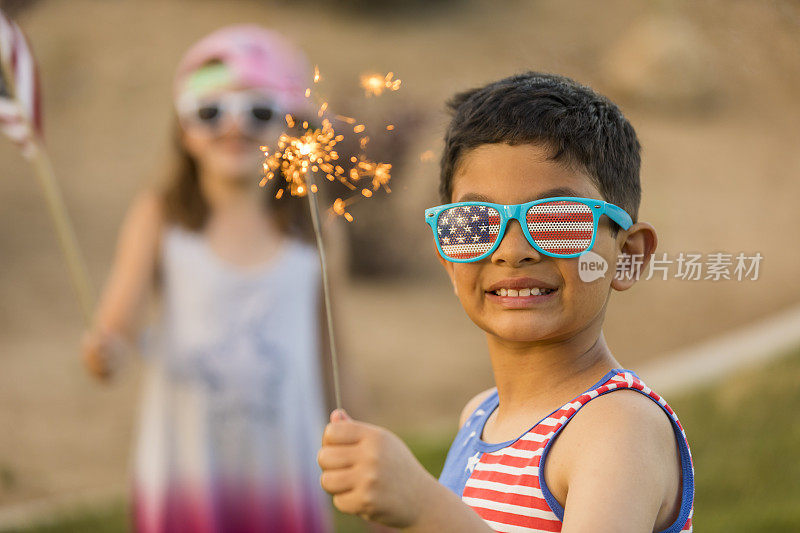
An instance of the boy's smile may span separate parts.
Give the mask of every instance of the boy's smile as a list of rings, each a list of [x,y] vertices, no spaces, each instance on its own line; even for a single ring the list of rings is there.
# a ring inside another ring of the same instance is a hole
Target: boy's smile
[[[547,301],[556,296],[559,287],[541,280],[528,277],[504,278],[493,284],[485,291],[488,299],[503,307],[511,309],[523,309]]]
[[[537,252],[527,241],[518,222],[510,220],[498,248],[486,259],[470,263],[454,263],[441,260],[451,278],[456,293],[469,317],[486,332],[505,340],[528,342],[565,339],[596,322],[599,327],[610,289],[612,274],[590,283],[581,282],[577,271],[578,258],[553,258]],[[549,159],[550,148],[531,144],[484,144],[462,155],[453,177],[452,202],[477,200],[502,204],[518,204],[548,197],[569,196],[603,199],[598,189],[584,173]],[[615,265],[620,244],[624,241],[625,231],[620,230],[615,240],[611,233],[611,220],[602,216],[592,251],[600,255],[611,265]]]

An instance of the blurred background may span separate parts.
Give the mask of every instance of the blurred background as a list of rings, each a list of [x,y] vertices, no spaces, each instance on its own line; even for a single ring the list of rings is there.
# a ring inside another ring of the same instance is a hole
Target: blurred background
[[[653,223],[659,233],[659,252],[762,254],[758,281],[643,280],[633,290],[613,295],[604,332],[619,362],[636,371],[688,347],[735,332],[800,304],[799,262],[800,127],[800,4],[795,0],[604,1],[392,1],[20,0],[0,4],[27,33],[40,66],[47,145],[95,285],[105,282],[123,212],[137,192],[160,179],[168,154],[172,78],[177,61],[190,44],[221,25],[249,21],[279,30],[300,45],[324,75],[320,90],[338,113],[397,124],[392,139],[375,138],[369,155],[393,163],[392,193],[353,205],[354,224],[337,218],[326,226],[332,251],[333,289],[340,349],[346,370],[345,405],[359,418],[387,426],[405,437],[436,475],[466,400],[493,384],[483,335],[465,316],[437,260],[422,209],[437,204],[438,162],[445,123],[444,101],[455,92],[527,69],[557,72],[587,83],[618,102],[636,129],[643,146],[641,219]],[[0,445],[0,527],[6,530],[125,531],[124,494],[139,385],[139,367],[134,360],[109,387],[93,383],[79,364],[80,314],[37,183],[15,146],[0,140]],[[800,418],[794,408],[800,400],[800,350],[794,349],[780,359],[708,381],[692,391],[665,395],[683,422],[694,456],[697,484],[694,520],[700,531],[800,531]],[[391,71],[403,82],[399,91],[368,100],[358,82],[361,73]],[[53,515],[43,503],[71,499],[77,502]],[[358,530],[358,523],[342,521],[342,530]]]

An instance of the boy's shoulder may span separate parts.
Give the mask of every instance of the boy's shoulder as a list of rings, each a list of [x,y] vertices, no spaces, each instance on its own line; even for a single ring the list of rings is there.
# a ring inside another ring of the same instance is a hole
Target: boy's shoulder
[[[669,415],[654,401],[636,389],[622,388],[609,393],[602,394],[585,403],[562,430],[560,436],[561,440],[573,440],[577,442],[585,442],[593,436],[594,448],[603,447],[603,442],[616,441],[623,443],[627,441],[631,444],[663,451],[669,451],[675,448],[675,435]]]
[[[562,429],[553,442],[547,460],[552,479],[548,479],[553,495],[562,502],[568,492],[589,492],[604,489],[608,498],[618,501],[633,497],[655,499],[664,507],[673,508],[680,503],[681,460],[676,443],[676,435],[669,417],[657,403],[637,390],[623,388],[596,397],[582,406]],[[607,482],[621,477],[630,481],[613,490]]]
[[[477,394],[467,402],[461,413],[459,421],[459,428],[464,425],[469,417],[496,389],[496,387],[492,387]]]

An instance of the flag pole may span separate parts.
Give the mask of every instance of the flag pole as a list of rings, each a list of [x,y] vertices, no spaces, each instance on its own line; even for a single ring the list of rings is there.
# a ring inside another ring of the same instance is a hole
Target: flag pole
[[[85,262],[80,250],[74,230],[71,223],[48,155],[41,143],[40,139],[36,136],[30,160],[43,194],[63,253],[66,260],[73,286],[79,301],[85,324],[91,327],[94,302],[94,297],[92,287]]]

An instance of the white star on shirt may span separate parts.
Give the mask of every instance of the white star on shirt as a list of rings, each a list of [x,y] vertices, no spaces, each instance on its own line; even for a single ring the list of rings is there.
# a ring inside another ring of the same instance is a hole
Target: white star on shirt
[[[467,470],[471,473],[473,472],[475,468],[479,461],[480,456],[480,452],[476,452],[474,456],[469,457],[467,461],[466,470]]]
[[[466,446],[475,435],[477,433],[474,431],[472,431],[462,443],[462,447]]]

